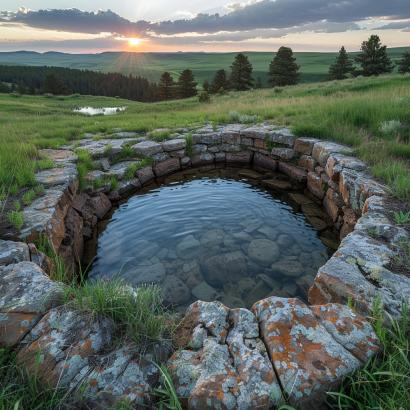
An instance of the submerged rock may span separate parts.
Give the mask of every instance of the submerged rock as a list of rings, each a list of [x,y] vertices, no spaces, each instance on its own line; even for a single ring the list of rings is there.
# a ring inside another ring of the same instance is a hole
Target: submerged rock
[[[248,254],[250,258],[261,265],[268,266],[278,259],[280,252],[278,245],[274,242],[267,239],[254,239],[249,245],[248,250]]]
[[[247,271],[246,258],[244,254],[240,251],[234,251],[232,252],[224,253],[207,258],[202,261],[202,265],[204,270],[204,275],[209,283],[216,286],[222,286],[224,282],[235,281],[246,275]]]

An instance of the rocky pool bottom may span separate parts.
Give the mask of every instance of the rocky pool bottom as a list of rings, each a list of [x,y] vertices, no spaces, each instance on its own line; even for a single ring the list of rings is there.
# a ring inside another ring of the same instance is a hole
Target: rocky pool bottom
[[[218,300],[231,308],[252,306],[254,302],[271,295],[307,299],[307,293],[319,267],[325,263],[333,251],[328,245],[338,246],[337,233],[333,231],[326,214],[309,194],[305,195],[283,175],[271,172],[260,173],[251,169],[223,168],[204,173],[197,170],[188,170],[164,179],[158,184],[150,185],[120,205],[100,226],[101,231],[98,240],[95,260],[89,273],[89,280],[118,276],[135,287],[144,283],[156,283],[162,287],[166,304],[178,310],[183,310],[195,300],[211,301]]]

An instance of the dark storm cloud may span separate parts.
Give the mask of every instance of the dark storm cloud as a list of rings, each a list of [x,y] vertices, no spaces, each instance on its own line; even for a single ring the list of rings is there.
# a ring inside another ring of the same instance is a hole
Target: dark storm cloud
[[[140,34],[149,27],[149,23],[143,21],[139,22],[132,22],[124,18],[109,10],[105,11],[91,12],[87,12],[76,9],[55,9],[32,11],[27,11],[23,9],[15,13],[3,12],[0,15],[0,21],[12,23],[18,23],[33,27],[45,29],[81,33],[97,34],[103,32],[108,32],[117,33],[125,35],[136,35]]]
[[[316,23],[339,24],[338,31],[345,31],[351,28],[354,22],[369,18],[398,19],[410,19],[410,0],[275,0],[264,0],[243,6],[235,5],[231,12],[224,15],[199,14],[191,19],[184,19],[154,23],[142,21],[132,22],[111,11],[85,12],[76,9],[58,10],[60,9],[32,11],[21,10],[17,13],[3,12],[0,16],[0,21],[24,24],[33,27],[63,31],[89,33],[111,32],[125,36],[150,34],[174,34],[195,32],[200,33],[208,33],[246,31],[265,29],[289,29],[291,33],[295,27],[302,27]]]
[[[392,22],[388,24],[382,26],[378,29],[398,29],[404,31],[410,31],[410,20],[403,20],[405,21],[396,22]]]
[[[410,18],[410,0],[336,0],[332,1],[326,0],[262,0],[262,1],[237,9],[223,16],[217,15],[200,14],[192,19],[160,22],[151,26],[152,30],[158,33],[174,34],[184,32],[195,32],[206,33],[222,31],[248,30],[266,28],[286,28],[326,20],[332,22],[352,22],[365,19],[378,17],[394,19]]]

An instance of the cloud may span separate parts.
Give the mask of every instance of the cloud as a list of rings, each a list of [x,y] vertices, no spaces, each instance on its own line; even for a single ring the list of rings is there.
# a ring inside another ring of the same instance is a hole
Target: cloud
[[[174,34],[184,32],[192,32],[209,33],[223,31],[248,30],[266,28],[286,28],[325,20],[331,22],[353,22],[370,18],[382,18],[387,19],[410,18],[410,4],[409,0],[362,0],[278,0],[274,1],[268,0],[263,0],[258,2],[243,6],[234,4],[232,12],[222,16],[218,14],[211,15],[207,14],[200,14],[192,19],[184,19],[173,21],[168,21],[152,24],[151,29],[157,33]]]
[[[0,21],[4,22],[19,23],[32,27],[51,30],[97,34],[103,32],[108,32],[121,34],[127,36],[138,35],[144,32],[151,24],[144,21],[132,22],[109,10],[105,11],[89,12],[83,11],[76,9],[52,9],[33,11],[21,8],[16,13],[8,12],[0,12]]]
[[[399,21],[395,22],[392,22],[388,24],[382,26],[377,29],[386,30],[391,29],[395,30],[410,31],[410,19],[408,20]]]
[[[321,32],[340,32],[359,29],[356,22],[368,19],[380,19],[392,22],[386,26],[392,26],[394,20],[410,19],[410,0],[250,0],[242,2],[230,4],[225,15],[201,13],[192,18],[185,18],[154,23],[141,20],[133,22],[111,11],[86,12],[76,9],[54,9],[34,11],[22,8],[15,12],[0,12],[0,22],[9,23],[18,23],[37,28],[70,32],[97,34],[103,32],[128,37],[134,36],[157,37],[163,35],[171,36],[186,33],[195,33],[222,38],[238,39],[279,37],[291,33],[306,31]],[[397,25],[397,29],[406,29],[409,25]]]

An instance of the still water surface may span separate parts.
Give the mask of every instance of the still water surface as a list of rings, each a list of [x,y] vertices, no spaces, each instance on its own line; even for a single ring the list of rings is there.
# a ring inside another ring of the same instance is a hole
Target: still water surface
[[[166,303],[181,309],[195,300],[219,300],[231,307],[249,307],[256,301],[269,295],[291,297],[296,296],[306,299],[307,291],[318,269],[330,257],[330,251],[320,240],[317,232],[307,221],[303,214],[294,210],[290,204],[257,184],[238,177],[222,176],[210,177],[203,176],[196,179],[180,181],[154,188],[131,198],[114,212],[105,229],[99,236],[97,254],[89,275],[91,279],[102,277],[120,276],[130,284],[157,283],[163,288]]]

